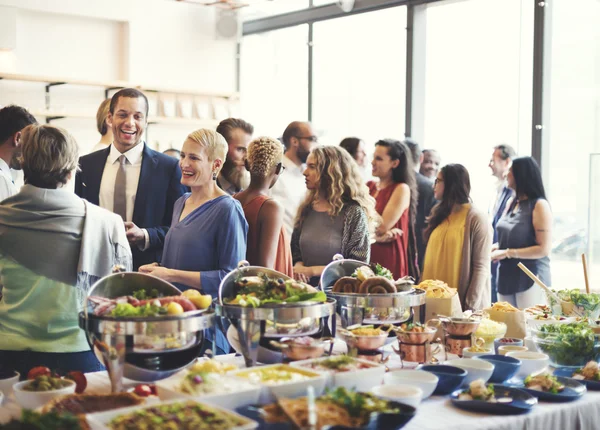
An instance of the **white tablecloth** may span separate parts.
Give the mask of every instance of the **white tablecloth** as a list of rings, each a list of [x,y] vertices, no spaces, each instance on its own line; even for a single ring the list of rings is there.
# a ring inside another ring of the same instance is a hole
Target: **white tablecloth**
[[[550,403],[540,402],[528,413],[524,415],[498,416],[466,412],[453,407],[448,397],[434,396],[422,402],[418,408],[416,416],[403,428],[407,430],[518,430],[593,430],[600,429],[600,392],[589,391],[579,400],[569,403]],[[98,394],[110,392],[110,383],[106,372],[87,373],[88,387],[85,393]],[[5,423],[11,419],[20,417],[21,409],[12,395],[4,399],[4,403],[0,409],[0,423]],[[394,370],[400,366],[397,356],[392,356],[387,366]],[[241,357],[232,358],[228,357],[228,361],[233,361],[237,364],[243,364]],[[125,380],[124,385],[135,384],[131,381]],[[410,364],[406,367],[413,367],[417,364]]]

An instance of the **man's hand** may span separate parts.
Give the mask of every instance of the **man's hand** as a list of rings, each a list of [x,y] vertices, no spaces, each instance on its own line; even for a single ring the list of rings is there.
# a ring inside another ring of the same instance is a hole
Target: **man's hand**
[[[143,231],[137,226],[132,222],[125,222],[126,235],[129,242],[138,245],[144,245],[145,241],[145,236]]]

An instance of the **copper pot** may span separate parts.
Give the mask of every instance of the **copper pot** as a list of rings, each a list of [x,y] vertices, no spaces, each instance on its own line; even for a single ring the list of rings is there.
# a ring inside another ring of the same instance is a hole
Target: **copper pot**
[[[470,336],[465,338],[457,338],[450,336],[446,336],[445,340],[447,352],[458,355],[459,357],[463,357],[463,349],[472,346],[472,340]]]
[[[400,343],[417,344],[423,344],[427,342],[432,342],[434,339],[440,324],[440,320],[431,320],[426,322],[422,332],[406,331],[399,327],[395,328],[394,330]]]
[[[346,329],[339,328],[338,332],[346,343],[349,349],[357,349],[363,351],[374,351],[384,346],[387,339],[388,339],[389,333],[394,327],[390,325],[389,329],[378,335],[357,335]]]
[[[398,350],[393,345],[393,349],[400,357],[404,361],[420,363],[428,363],[432,361],[432,357],[437,353],[441,351],[440,345],[435,343],[435,348],[433,348],[431,343],[417,344],[404,343],[400,342]]]
[[[447,318],[440,318],[441,323],[445,333],[449,335],[460,336],[467,336],[473,334],[477,329],[480,323],[480,320],[476,319],[456,317],[449,317]]]
[[[321,357],[325,352],[326,344],[333,342],[332,338],[313,339],[310,345],[302,344],[297,342],[298,338],[282,338],[280,342],[272,341],[269,343],[276,348],[280,349],[285,359],[292,361],[311,359]]]

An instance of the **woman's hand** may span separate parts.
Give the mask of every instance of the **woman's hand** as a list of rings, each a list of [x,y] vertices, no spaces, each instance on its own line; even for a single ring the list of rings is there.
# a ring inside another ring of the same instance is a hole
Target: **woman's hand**
[[[508,251],[507,249],[501,250],[502,249],[497,249],[491,253],[491,260],[495,262],[500,261],[507,258],[508,256]]]
[[[390,230],[381,235],[376,236],[376,242],[381,243],[387,243],[393,241],[398,237],[403,235],[403,231],[398,228],[394,228]]]
[[[147,265],[139,266],[141,267],[137,270],[141,273],[146,273],[164,280],[171,283],[172,275],[171,277],[172,272],[171,269],[166,268],[161,266],[157,263],[153,263]]]
[[[313,275],[313,272],[311,267],[307,267],[302,263],[298,263],[293,267],[294,273],[294,279],[295,279],[301,282],[308,283],[308,282]]]
[[[499,249],[499,245],[497,242],[493,244],[491,250],[493,252]]]

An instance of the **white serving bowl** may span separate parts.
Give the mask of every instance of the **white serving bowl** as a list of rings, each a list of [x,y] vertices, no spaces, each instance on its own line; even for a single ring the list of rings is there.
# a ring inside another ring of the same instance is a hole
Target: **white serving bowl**
[[[528,351],[513,351],[508,353],[505,355],[511,357],[521,360],[521,365],[516,375],[518,378],[524,378],[530,375],[538,374],[545,370],[549,364],[549,356],[543,353]]]
[[[189,401],[189,399],[181,399],[155,404],[143,406],[136,406],[111,410],[97,413],[87,414],[86,419],[89,426],[92,430],[105,430],[109,429],[109,423],[115,418],[137,411],[165,404],[183,402]],[[208,405],[216,410],[222,411],[235,416],[243,418],[244,422],[241,426],[232,428],[231,430],[251,430],[258,427],[258,423],[248,418],[242,416],[230,410],[226,410],[223,408],[219,408],[213,405]],[[200,402],[196,402],[204,405],[206,403]]]
[[[326,386],[327,378],[327,374],[307,370],[282,364],[262,366],[236,371],[230,374],[247,380],[251,380],[246,375],[261,369],[276,368],[283,368],[284,370],[299,371],[310,377],[299,381],[284,382],[280,382],[273,385],[269,385],[259,382],[262,388],[259,403],[272,403],[277,401],[277,398],[293,398],[302,396],[306,396],[308,386],[312,386],[314,390],[315,395],[318,396],[322,394]]]
[[[576,317],[567,317],[563,320],[536,320],[535,317],[530,315],[526,320],[527,327],[530,329],[539,330],[541,326],[546,325],[565,324],[572,323],[576,321]]]
[[[419,370],[398,370],[389,372],[384,375],[384,385],[398,385],[418,387],[422,390],[422,398],[425,399],[431,396],[431,395],[436,388],[439,380],[438,376],[427,371]]]
[[[531,351],[536,351],[537,347],[536,349],[535,344],[533,340],[533,336],[529,335],[524,338],[523,346],[527,348]]]
[[[471,347],[466,347],[464,348],[463,349],[463,358],[472,358],[477,356],[484,355],[494,354],[494,350],[485,347],[485,351],[481,352],[475,352],[471,351]]]
[[[15,371],[13,376],[7,377],[9,378],[0,379],[0,391],[4,393],[7,397],[11,394],[13,390],[13,386],[19,381],[20,376],[19,372]]]
[[[68,394],[74,394],[76,386],[75,381],[67,380],[70,384],[60,389],[45,391],[27,391],[22,388],[26,385],[32,383],[31,379],[26,381],[20,382],[13,385],[13,392],[18,403],[25,409],[35,409],[44,405],[54,398]]]
[[[502,345],[498,347],[498,354],[501,355],[506,355],[510,352],[524,352],[528,351],[528,347],[526,346],[506,345]]]
[[[458,359],[447,360],[444,364],[455,366],[467,371],[467,375],[463,381],[463,385],[468,385],[475,380],[480,379],[487,383],[492,374],[494,369],[494,365],[486,361],[472,358],[456,358]]]
[[[234,376],[226,375],[216,375],[220,378],[226,378],[229,384],[239,382],[239,388],[231,392],[216,394],[201,394],[197,395],[182,392],[179,387],[188,373],[186,370],[166,379],[156,382],[157,392],[159,398],[163,401],[178,399],[189,399],[213,405],[232,410],[241,407],[258,404],[262,388],[260,385],[251,383],[247,380],[243,380]]]
[[[417,408],[423,397],[423,391],[419,387],[408,385],[399,385],[380,385],[372,388],[371,393],[386,400],[394,401],[409,405]]]
[[[354,389],[357,391],[368,391],[372,388],[382,383],[386,370],[384,365],[361,359],[355,358],[356,362],[368,366],[368,368],[344,372],[340,372],[312,369],[306,367],[314,362],[324,361],[331,357],[323,357],[321,358],[297,361],[290,363],[291,366],[314,372],[323,373],[327,376],[327,381],[326,385],[331,388],[336,387],[343,387],[349,389]]]

